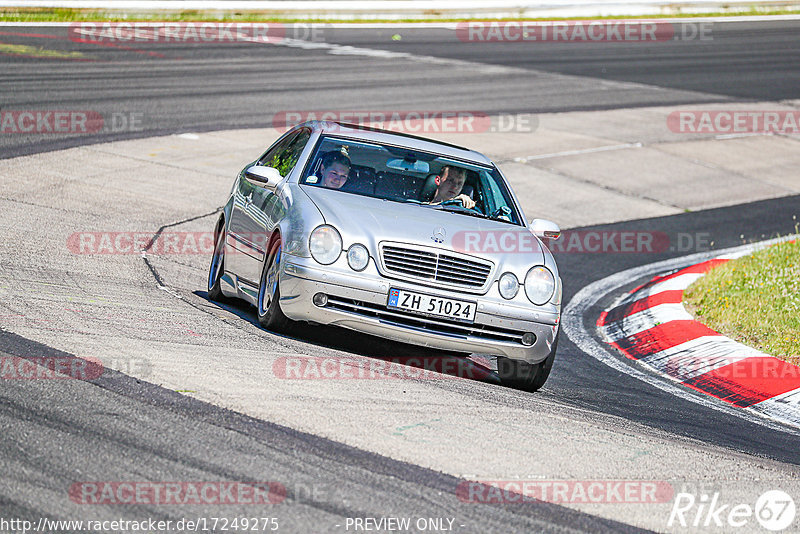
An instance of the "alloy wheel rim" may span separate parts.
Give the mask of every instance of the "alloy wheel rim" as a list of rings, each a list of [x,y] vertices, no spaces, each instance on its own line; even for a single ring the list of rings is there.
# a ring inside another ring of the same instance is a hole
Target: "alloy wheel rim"
[[[278,276],[282,249],[279,245],[275,254],[275,258],[266,271],[262,279],[259,290],[259,313],[261,316],[265,315],[274,298],[277,287]]]

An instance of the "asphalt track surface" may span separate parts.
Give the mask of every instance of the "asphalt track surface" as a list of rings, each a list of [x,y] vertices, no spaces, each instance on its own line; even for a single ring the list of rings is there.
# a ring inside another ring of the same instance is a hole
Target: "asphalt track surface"
[[[797,20],[765,23],[711,22],[709,40],[678,40],[662,42],[586,43],[461,42],[451,29],[394,29],[349,30],[326,27],[289,27],[286,36],[307,37],[313,42],[420,55],[467,62],[465,68],[450,71],[422,62],[400,68],[393,59],[329,53],[329,49],[312,50],[246,43],[196,44],[107,42],[108,47],[70,41],[66,27],[28,27],[0,26],[0,54],[15,45],[83,53],[83,57],[68,61],[2,54],[3,75],[0,79],[0,108],[10,110],[43,109],[91,110],[103,114],[110,130],[110,113],[135,113],[140,121],[135,130],[109,131],[96,135],[16,135],[0,138],[0,158],[108,140],[172,133],[270,126],[276,112],[292,110],[472,110],[489,114],[549,112],[647,106],[794,99],[800,84],[800,44]]]
[[[92,136],[5,135],[0,138],[0,157],[11,157],[91,143],[169,133],[269,126],[274,112],[296,109],[470,109],[497,114],[800,98],[800,22],[777,22],[764,24],[730,23],[714,25],[714,41],[616,45],[554,44],[530,48],[518,43],[492,44],[460,43],[444,30],[402,30],[402,41],[390,40],[397,30],[326,30],[325,42],[433,56],[474,63],[443,79],[438,65],[420,62],[400,71],[390,58],[354,56],[276,46],[228,45],[208,46],[149,45],[140,49],[160,55],[69,42],[63,28],[0,28],[0,42],[83,52],[94,61],[65,61],[13,55],[3,55],[0,89],[2,109],[87,109],[107,113],[131,111],[142,115],[142,130],[110,132]],[[465,506],[454,497],[457,478],[231,412],[114,372],[90,383],[77,381],[3,381],[0,391],[2,411],[0,506],[4,516],[32,518],[62,515],[52,498],[76,480],[285,480],[289,505],[277,512],[287,532],[312,532],[354,516],[456,516],[468,531],[633,531],[632,527],[544,502],[518,506]],[[562,337],[555,369],[538,399],[636,423],[676,436],[779,462],[791,470],[800,463],[797,435],[769,429],[674,397],[612,370],[582,354],[566,337]],[[791,218],[798,213],[799,196],[705,211],[594,227],[605,230],[628,229],[709,234],[717,249],[796,231]],[[676,251],[647,255],[560,254],[557,258],[565,284],[565,303],[584,285],[627,268],[681,255]],[[53,354],[55,350],[8,332],[0,332],[2,352],[27,357]],[[172,518],[220,514],[220,510],[140,507],[142,516]],[[463,386],[479,402],[519,404],[526,394],[504,391],[502,396]],[[356,343],[343,334],[329,343],[353,351]],[[319,480],[328,480],[326,496],[308,494]],[[225,509],[227,516],[250,514],[249,509]],[[481,73],[483,66],[499,66],[513,70]],[[552,78],[541,72],[569,75]],[[110,519],[114,512],[97,511]],[[15,489],[25,480],[25,492]]]

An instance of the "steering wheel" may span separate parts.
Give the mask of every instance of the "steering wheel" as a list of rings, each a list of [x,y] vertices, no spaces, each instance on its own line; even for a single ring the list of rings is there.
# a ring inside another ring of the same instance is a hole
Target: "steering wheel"
[[[464,206],[463,199],[457,198],[446,200],[441,202],[440,205],[447,206],[460,206],[462,209],[482,214],[483,212],[477,208],[477,204],[471,208],[467,208]]]

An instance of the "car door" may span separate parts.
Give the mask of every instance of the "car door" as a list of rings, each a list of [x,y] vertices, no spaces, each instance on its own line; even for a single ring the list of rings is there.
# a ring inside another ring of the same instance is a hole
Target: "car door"
[[[280,189],[276,192],[254,184],[241,177],[238,184],[233,207],[229,243],[237,249],[233,268],[240,280],[252,286],[257,287],[266,253],[267,240],[279,222],[281,210],[277,210],[276,206],[280,205]],[[311,135],[310,129],[304,128],[284,136],[258,160],[257,165],[277,168],[284,178],[292,171]]]

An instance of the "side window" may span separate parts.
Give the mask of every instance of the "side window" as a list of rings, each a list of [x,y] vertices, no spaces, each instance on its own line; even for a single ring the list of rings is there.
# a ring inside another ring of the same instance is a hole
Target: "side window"
[[[493,187],[493,180],[485,175],[485,172],[481,172],[479,181],[482,190],[483,190],[486,203],[485,210],[490,214],[496,210],[498,205],[504,203],[503,200],[502,195],[495,186]]]
[[[513,214],[510,197],[486,171],[481,171],[481,177],[480,181],[482,189],[486,192],[485,197],[487,202],[486,211],[489,215],[496,213],[499,208],[508,208],[508,214],[499,215],[498,218],[519,224],[519,222]]]
[[[280,172],[281,176],[286,177],[292,170],[296,164],[311,135],[311,130],[304,128],[297,133],[286,138],[271,149],[259,160],[259,164],[262,165],[275,168]]]

